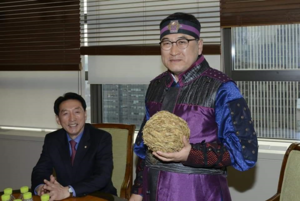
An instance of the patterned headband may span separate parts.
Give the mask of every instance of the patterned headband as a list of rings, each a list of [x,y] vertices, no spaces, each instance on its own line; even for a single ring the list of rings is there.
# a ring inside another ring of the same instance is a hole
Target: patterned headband
[[[200,37],[200,26],[189,21],[181,20],[170,20],[161,25],[160,30],[160,39],[162,39],[165,35],[172,34],[181,33],[193,36],[194,38],[199,39]]]

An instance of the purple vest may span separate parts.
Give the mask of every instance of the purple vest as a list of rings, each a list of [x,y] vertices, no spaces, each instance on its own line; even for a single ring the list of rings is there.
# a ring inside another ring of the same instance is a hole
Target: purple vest
[[[188,123],[190,130],[190,143],[213,142],[218,142],[218,129],[215,117],[214,105],[217,92],[221,84],[232,80],[220,71],[211,68],[202,55],[187,71],[180,75],[177,85],[173,87],[174,81],[172,76],[169,72],[165,72],[150,82],[146,96],[147,120],[157,112],[162,110],[166,110],[173,113],[182,118]],[[231,200],[227,182],[226,175],[196,174],[190,174],[155,170],[145,166],[143,180],[143,200],[148,201],[161,200],[163,201],[168,200],[177,201],[185,200],[194,201],[198,200],[213,201],[229,201]]]
[[[218,141],[217,134],[218,129],[215,120],[214,106],[216,94],[220,85],[231,80],[226,75],[219,71],[211,68],[202,55],[197,61],[194,66],[193,66],[180,76],[178,81],[179,87],[172,87],[173,78],[169,72],[166,72],[156,78],[150,83],[146,96],[146,106],[149,118],[158,111],[167,110],[186,120],[189,126],[191,132],[190,139],[190,143],[199,143],[205,140],[205,142],[213,142]]]

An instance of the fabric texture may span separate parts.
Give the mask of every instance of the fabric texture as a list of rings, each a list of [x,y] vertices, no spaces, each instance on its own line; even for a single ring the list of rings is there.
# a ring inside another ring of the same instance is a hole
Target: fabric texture
[[[298,194],[300,186],[299,182],[300,178],[299,170],[300,168],[300,151],[296,150],[294,150],[290,152],[286,166],[283,179],[281,192],[280,197],[280,201],[298,201],[299,199],[299,194]]]
[[[227,76],[223,73],[211,68],[203,56],[199,56],[198,60],[185,72],[178,76],[178,82],[174,85],[174,80],[170,72],[166,72],[153,79],[148,88],[146,96],[146,115],[144,123],[154,114],[158,111],[163,110],[167,110],[182,118],[187,121],[191,132],[190,141],[192,148],[187,161],[182,163],[183,165],[200,168],[209,168],[222,169],[226,170],[226,167],[231,165],[238,170],[244,171],[254,166],[257,159],[257,137],[248,131],[254,131],[253,124],[247,123],[244,119],[251,119],[249,110],[240,114],[240,108],[232,108],[237,102],[247,108],[245,102],[234,82]],[[144,200],[184,200],[229,201],[231,200],[227,184],[226,175],[226,171],[220,175],[198,174],[188,174],[165,171],[161,171],[157,174],[154,174],[150,166],[145,166],[144,161],[146,157],[147,148],[143,143],[142,134],[142,127],[136,139],[134,147],[135,153],[140,157],[137,169],[137,176],[133,188],[133,193],[142,193]],[[157,181],[155,184],[155,196],[151,195],[153,188],[151,183],[144,182],[147,180]],[[237,125],[233,124],[236,118],[241,118],[242,115],[243,119]],[[237,113],[232,116],[232,111]],[[245,128],[243,131],[238,128]],[[151,177],[158,177],[156,180]],[[237,135],[237,131],[242,132]],[[205,189],[203,191],[195,189]],[[178,89],[169,89],[174,87]]]
[[[77,142],[76,142],[73,140],[69,141],[69,142],[71,146],[71,153],[72,151],[71,155],[71,159],[72,165],[73,165],[76,153],[76,149],[75,149]]]
[[[112,140],[111,135],[107,132],[93,127],[89,124],[85,124],[84,132],[78,146],[73,165],[71,160],[68,140],[64,129],[60,129],[46,135],[44,142],[43,149],[40,158],[37,163],[32,172],[31,179],[32,185],[31,189],[33,189],[40,184],[42,184],[44,179],[49,179],[51,174],[52,174],[55,169],[57,181],[62,185],[65,186],[71,185],[74,189],[76,193],[76,196],[83,196],[96,191],[104,192],[116,195],[116,190],[112,183],[111,178],[113,166],[112,153]]]
[[[112,181],[114,186],[117,190],[119,197],[121,194],[120,190],[121,190],[125,175],[126,175],[126,171],[127,167],[126,168],[127,160],[127,152],[128,148],[127,144],[128,138],[128,133],[129,133],[127,129],[113,128],[100,128],[110,133],[112,137],[113,147],[112,145],[113,152],[113,156],[114,166],[112,176]]]
[[[199,39],[200,35],[200,24],[196,24],[190,21],[180,19],[174,20],[169,20],[162,24],[161,23],[160,30],[160,39],[162,39],[165,35],[177,33],[182,33],[193,36],[194,38]]]

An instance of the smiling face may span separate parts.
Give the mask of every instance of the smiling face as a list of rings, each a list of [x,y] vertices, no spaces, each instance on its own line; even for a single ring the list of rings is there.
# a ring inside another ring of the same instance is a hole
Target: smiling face
[[[197,41],[197,40],[193,41],[190,41],[187,48],[182,50],[178,48],[176,44],[174,42],[173,44],[170,50],[165,50],[161,49],[161,56],[163,64],[174,74],[176,79],[178,79],[178,77],[177,76],[185,71],[197,60],[198,56],[198,55],[202,54],[202,50],[203,44],[202,40]],[[165,36],[164,36],[161,41],[168,40],[172,42],[178,41],[176,40],[180,39],[194,39],[192,36],[184,34],[170,34]]]
[[[79,100],[70,99],[69,100],[63,101],[59,106],[59,114],[56,118],[57,123],[63,127],[72,139],[75,139],[84,129],[86,118],[86,112],[83,108]]]

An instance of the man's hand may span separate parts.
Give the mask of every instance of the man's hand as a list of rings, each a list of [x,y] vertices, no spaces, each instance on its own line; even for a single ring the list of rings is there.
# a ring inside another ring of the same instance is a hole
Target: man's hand
[[[41,185],[40,184],[36,190],[38,196],[40,196],[46,193],[47,191],[48,190],[44,189],[44,186],[46,185],[42,184]]]
[[[178,162],[183,162],[187,160],[189,154],[191,149],[191,145],[190,144],[186,138],[187,137],[183,136],[183,140],[184,146],[179,152],[170,153],[166,153],[159,151],[151,153],[159,159],[166,162],[171,162],[169,161]]]
[[[69,187],[67,186],[65,187],[61,185],[61,184],[57,182],[53,175],[50,176],[50,181],[49,181],[45,179],[44,182],[45,183],[44,188],[45,189],[48,191],[49,191],[50,199],[49,201],[60,200],[67,198],[71,195],[70,194],[68,190]]]
[[[140,195],[136,194],[132,194],[129,200],[130,201],[142,201],[143,199],[144,198]]]
[[[45,189],[45,185],[44,184],[40,184],[42,185],[39,185],[37,189],[36,188],[37,195],[41,196],[42,195],[46,193],[48,193],[50,192]],[[50,177],[50,182],[53,183],[54,183],[56,179],[55,178],[52,174]]]

